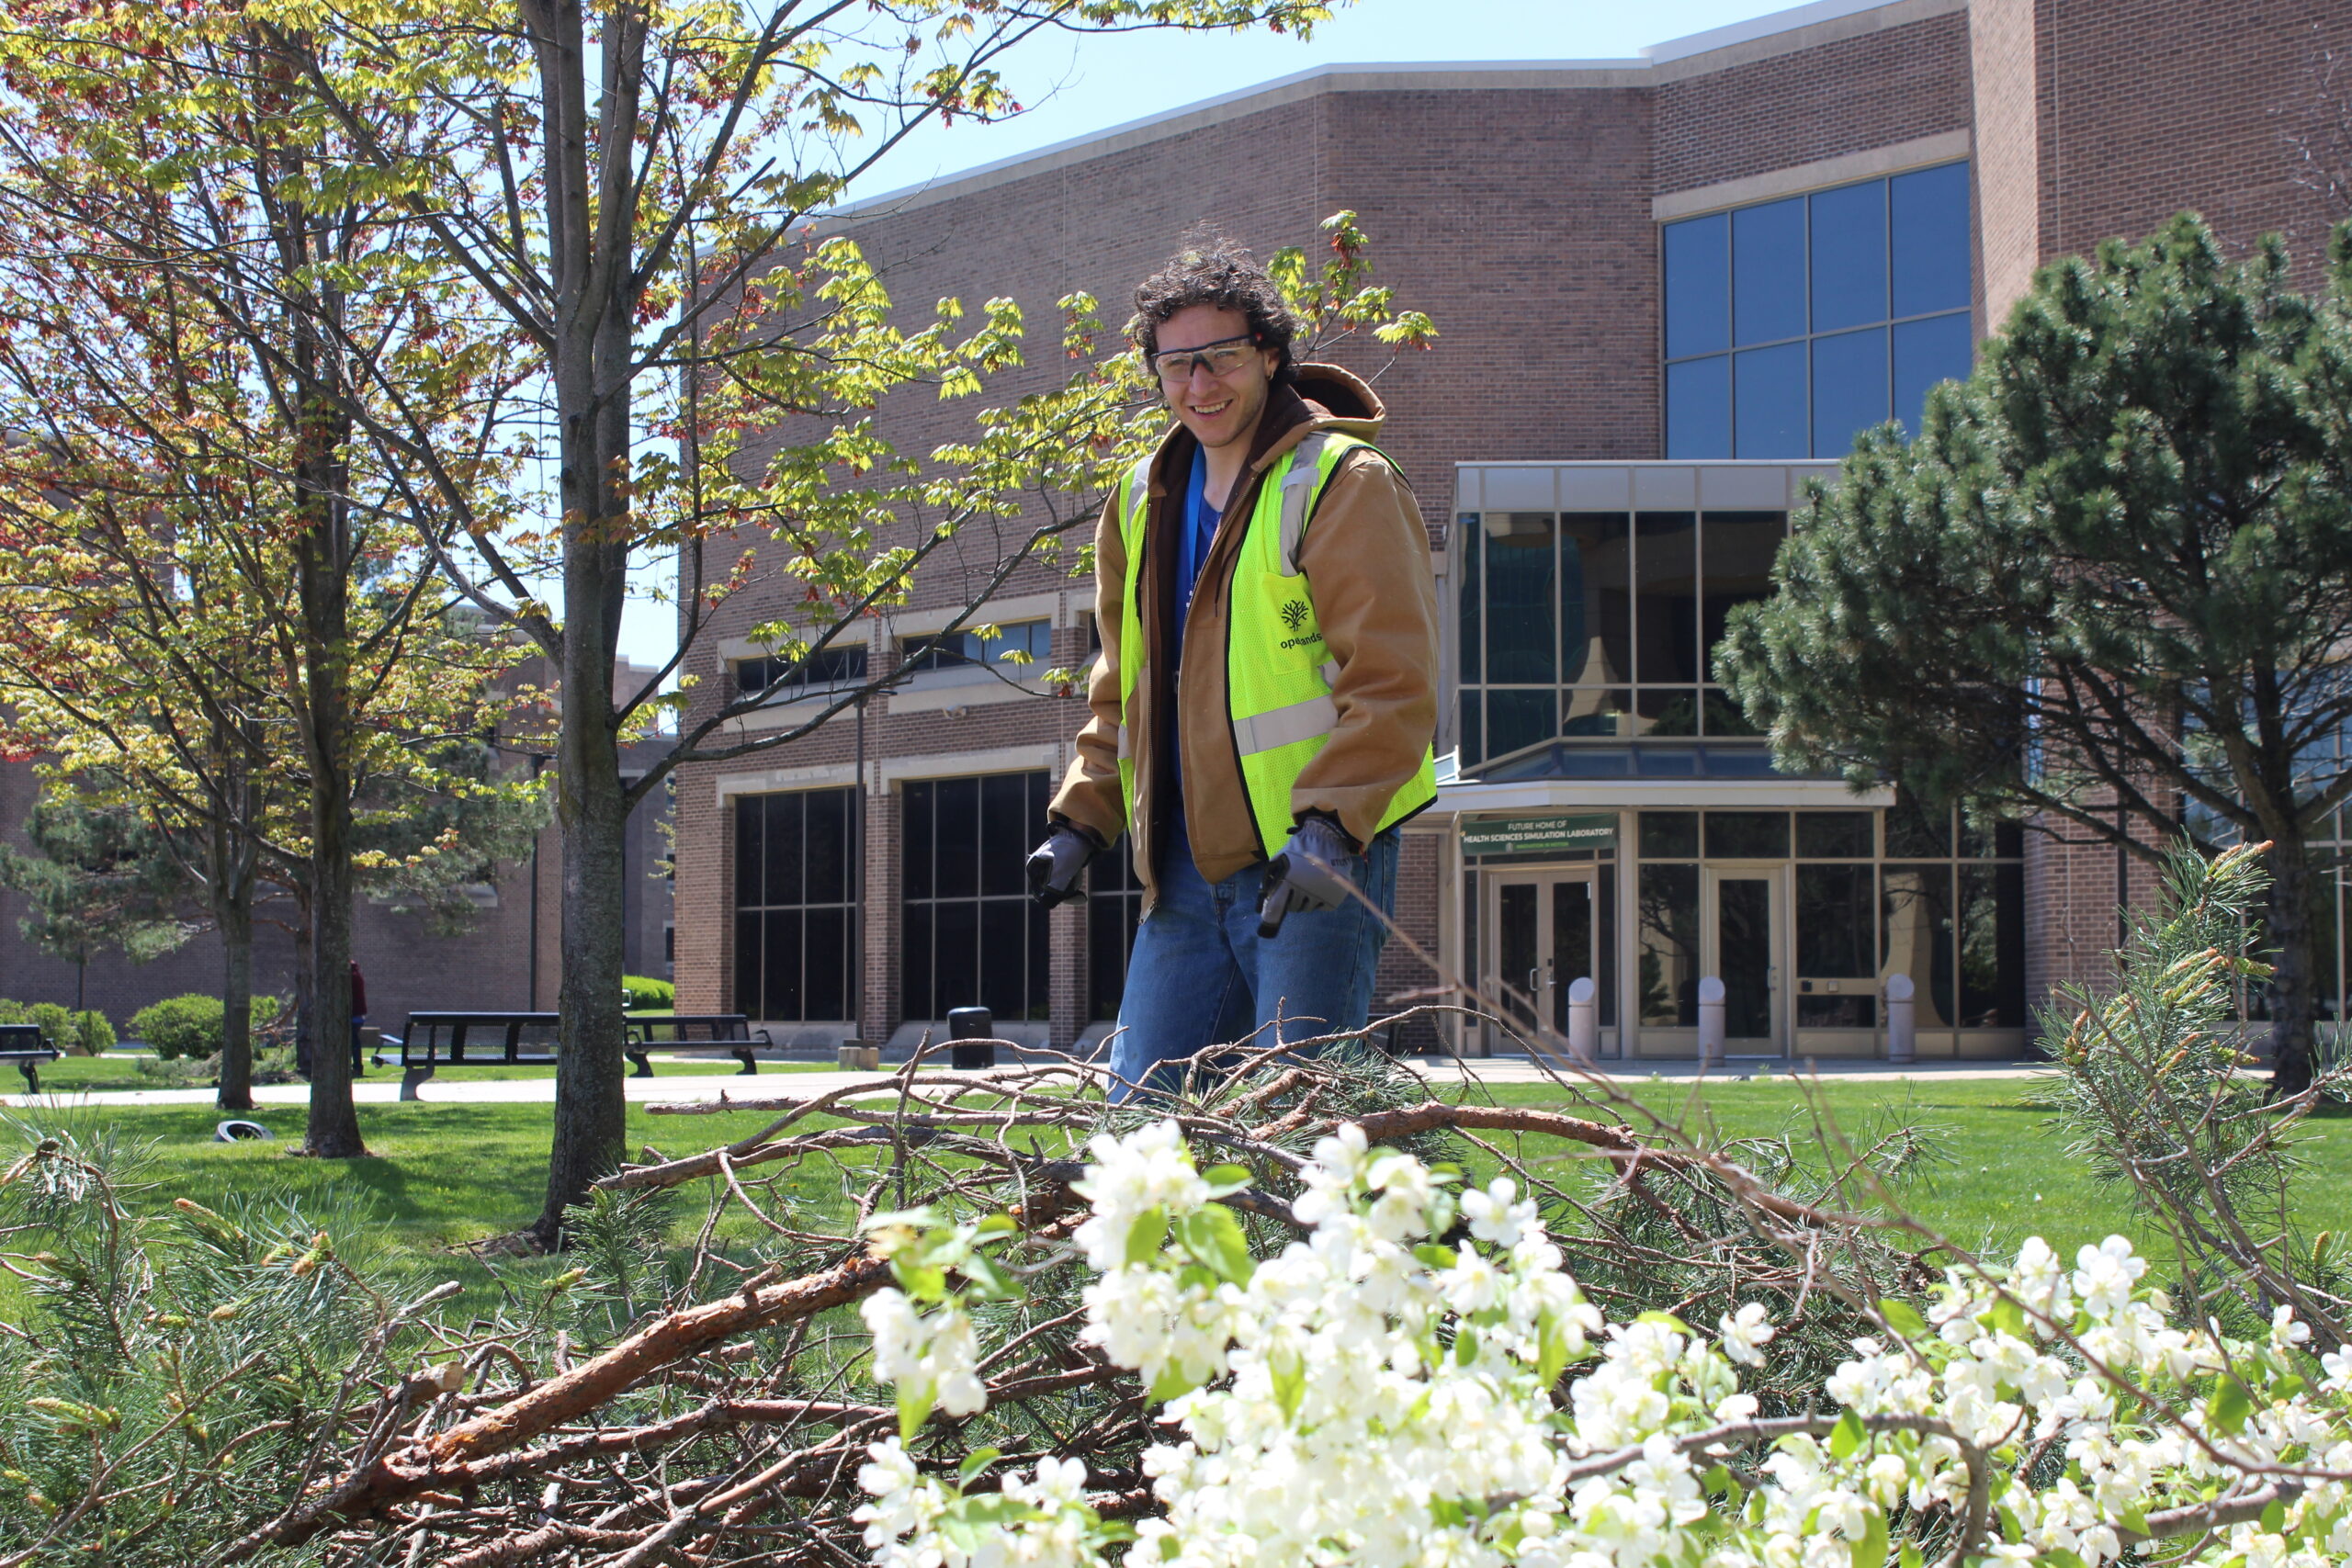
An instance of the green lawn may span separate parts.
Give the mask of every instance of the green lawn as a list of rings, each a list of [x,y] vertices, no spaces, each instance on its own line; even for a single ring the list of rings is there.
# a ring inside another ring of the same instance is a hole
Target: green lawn
[[[303,1126],[300,1106],[266,1107],[254,1117],[277,1133],[279,1143],[217,1144],[210,1140],[220,1112],[208,1106],[92,1107],[12,1114],[28,1122],[59,1116],[107,1126],[155,1147],[147,1176],[159,1200],[183,1196],[215,1205],[230,1193],[282,1190],[312,1213],[356,1208],[379,1221],[379,1237],[405,1270],[423,1280],[459,1279],[473,1301],[561,1267],[540,1259],[484,1264],[469,1247],[528,1223],[542,1199],[550,1106],[423,1103],[360,1107],[369,1158],[325,1163],[288,1156]],[[2120,1229],[2153,1253],[2163,1246],[2153,1226],[2134,1220],[2118,1193],[2097,1187],[2065,1155],[2046,1114],[2026,1103],[2030,1086],[2018,1078],[1917,1082],[1842,1081],[1819,1087],[1817,1103],[1845,1137],[1860,1143],[1895,1119],[1935,1129],[1943,1160],[1903,1183],[1899,1198],[1918,1217],[1960,1244],[2000,1256],[2035,1231],[2065,1251]],[[1628,1086],[1651,1109],[1736,1136],[1765,1135],[1811,1125],[1806,1091],[1785,1080],[1707,1085],[1637,1081]],[[2303,1217],[2314,1230],[2352,1224],[2352,1113],[2339,1108],[2315,1122],[2304,1138]],[[633,1104],[628,1112],[630,1147],[682,1156],[750,1134],[772,1119],[766,1112],[656,1118]],[[792,1179],[794,1194],[822,1209],[841,1208],[835,1168],[815,1160]],[[1563,1097],[1548,1085],[1510,1085],[1492,1091],[1504,1103],[1559,1107]],[[690,1188],[681,1224],[700,1216],[702,1193]],[[1555,1154],[1530,1143],[1530,1155],[1572,1159],[1565,1145]],[[0,1280],[0,1313],[11,1303]]]
[[[2134,1216],[2123,1190],[2096,1182],[2081,1164],[2068,1156],[2052,1114],[2030,1103],[2034,1086],[2027,1079],[1833,1080],[1808,1087],[1780,1077],[1705,1084],[1628,1080],[1625,1087],[1655,1114],[1732,1138],[1792,1134],[1809,1141],[1818,1107],[1821,1123],[1849,1146],[1860,1147],[1894,1123],[1905,1122],[1933,1131],[1936,1157],[1900,1185],[1895,1196],[1913,1215],[1952,1241],[1984,1255],[2006,1256],[2027,1235],[2039,1234],[2067,1257],[2079,1246],[2120,1231],[2151,1254],[2163,1245],[2154,1224]],[[2299,1183],[2300,1219],[2313,1231],[2352,1225],[2352,1107],[2323,1110],[2304,1129],[2298,1149],[2308,1168]],[[1510,1085],[1491,1091],[1498,1103],[1557,1107],[1562,1096],[1548,1085]]]
[[[118,1052],[96,1057],[66,1057],[37,1067],[41,1091],[68,1093],[155,1089],[175,1086],[139,1071],[139,1061],[153,1059],[141,1054]],[[741,1066],[734,1058],[724,1056],[675,1061],[662,1061],[659,1045],[651,1065],[656,1077],[709,1077],[734,1074]],[[554,1067],[494,1066],[450,1070],[445,1081],[506,1080],[553,1078]],[[834,1070],[831,1064],[761,1062],[759,1076]],[[24,1081],[12,1066],[0,1067],[0,1093],[22,1093]],[[368,1069],[365,1081],[399,1081],[401,1073],[396,1066]]]

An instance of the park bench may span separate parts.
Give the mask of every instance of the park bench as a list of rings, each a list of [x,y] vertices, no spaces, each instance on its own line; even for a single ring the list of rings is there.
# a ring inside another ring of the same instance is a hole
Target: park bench
[[[655,1045],[726,1048],[742,1065],[741,1075],[756,1074],[755,1047],[774,1048],[768,1031],[752,1029],[746,1014],[681,1015],[672,1014],[627,1019],[625,1024],[632,1061],[639,1064],[638,1077],[652,1076],[642,1051]]]
[[[37,1071],[38,1065],[60,1059],[60,1051],[46,1044],[40,1025],[31,1023],[0,1024],[0,1063],[14,1064],[25,1078],[28,1092],[40,1093]]]
[[[383,1041],[399,1048],[402,1079],[400,1099],[416,1100],[418,1085],[443,1070],[515,1066],[552,1066],[557,1064],[560,1014],[551,1012],[458,1011],[412,1011],[402,1034]],[[752,1032],[742,1015],[693,1015],[627,1021],[625,1055],[633,1065],[633,1077],[652,1077],[648,1051],[655,1043],[732,1046],[746,1073],[755,1072],[752,1047],[770,1043],[764,1031]],[[662,1029],[671,1030],[671,1040],[654,1038]]]

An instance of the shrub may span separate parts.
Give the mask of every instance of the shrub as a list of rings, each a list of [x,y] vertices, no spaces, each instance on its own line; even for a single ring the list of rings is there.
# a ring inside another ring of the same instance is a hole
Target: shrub
[[[75,1049],[72,1010],[56,1003],[35,1003],[27,1008],[28,1019],[40,1029],[43,1043],[62,1053],[69,1053]]]
[[[28,1021],[27,1005],[0,997],[0,1023],[17,1023]]]
[[[74,1015],[73,1030],[76,1048],[84,1055],[96,1056],[112,1049],[117,1044],[117,1034],[108,1019],[97,1010],[86,1010]]]
[[[187,994],[159,1001],[133,1014],[129,1025],[131,1034],[153,1048],[160,1059],[201,1058],[217,1055],[222,1047],[224,1036],[224,1009],[220,997],[199,994]],[[266,1030],[277,1018],[281,1005],[276,997],[255,996],[252,1003],[252,1027],[257,1032]]]
[[[675,987],[672,982],[648,976],[624,976],[622,983],[625,996],[625,1010],[672,1010],[675,1005]]]

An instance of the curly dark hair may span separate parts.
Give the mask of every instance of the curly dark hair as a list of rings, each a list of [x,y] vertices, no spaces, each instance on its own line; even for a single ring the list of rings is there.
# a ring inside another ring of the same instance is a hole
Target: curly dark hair
[[[1286,386],[1297,379],[1291,346],[1299,324],[1265,269],[1246,248],[1214,226],[1203,225],[1187,231],[1176,254],[1137,287],[1128,334],[1148,358],[1158,352],[1158,329],[1177,312],[1202,304],[1241,313],[1260,346],[1278,351],[1274,385]]]

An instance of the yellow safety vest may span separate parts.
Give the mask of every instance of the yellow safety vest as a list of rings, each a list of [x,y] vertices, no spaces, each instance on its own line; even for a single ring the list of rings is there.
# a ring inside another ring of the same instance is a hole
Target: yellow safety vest
[[[1338,670],[1325,645],[1310,586],[1299,562],[1308,522],[1332,473],[1348,451],[1369,444],[1336,431],[1309,434],[1272,466],[1261,485],[1231,579],[1227,689],[1233,740],[1261,848],[1270,857],[1285,842],[1294,827],[1293,785],[1335,729],[1339,713],[1332,694]],[[1118,502],[1126,558],[1119,659],[1122,703],[1118,766],[1127,823],[1136,822],[1135,751],[1129,739],[1144,639],[1127,635],[1137,626],[1151,458],[1147,456],[1122,479]],[[1395,795],[1377,826],[1384,829],[1424,809],[1437,795],[1433,753],[1426,748],[1419,769]]]

